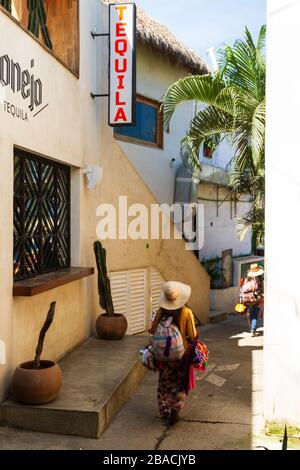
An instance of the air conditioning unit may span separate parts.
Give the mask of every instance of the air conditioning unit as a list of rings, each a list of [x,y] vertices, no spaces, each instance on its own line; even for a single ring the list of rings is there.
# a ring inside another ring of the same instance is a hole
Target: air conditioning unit
[[[246,276],[251,264],[257,263],[263,266],[264,266],[264,257],[254,256],[250,256],[248,257],[243,257],[235,258],[233,261],[233,266],[234,286],[239,286],[240,284],[240,279],[246,277]]]

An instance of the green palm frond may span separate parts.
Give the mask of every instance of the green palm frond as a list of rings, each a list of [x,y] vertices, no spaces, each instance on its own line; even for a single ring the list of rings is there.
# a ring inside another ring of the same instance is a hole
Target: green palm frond
[[[218,69],[214,75],[194,76],[185,77],[172,85],[167,91],[163,100],[164,130],[169,131],[170,121],[177,107],[181,104],[188,101],[195,101],[203,106],[191,122],[189,130],[185,140],[191,151],[191,162],[195,168],[199,162],[198,157],[201,144],[206,140],[215,136],[225,137],[232,143],[235,153],[229,172],[230,185],[235,192],[251,194],[252,208],[238,220],[238,229],[243,235],[250,227],[258,238],[262,240],[264,227],[264,183],[265,121],[266,108],[265,99],[265,80],[266,74],[265,53],[266,25],[260,31],[256,45],[249,31],[246,27],[244,38],[237,40],[233,46],[226,46],[218,52]]]
[[[264,155],[265,143],[265,129],[266,121],[265,123],[266,106],[265,99],[261,103],[260,102],[254,111],[252,122],[252,132],[251,141],[253,160],[254,165],[257,167],[260,163],[261,155]]]
[[[234,124],[232,116],[212,106],[209,106],[204,109],[198,112],[194,119],[192,120],[190,128],[188,134],[193,146],[195,152],[199,152],[200,147],[206,139],[207,137],[225,135],[223,134],[232,133]]]
[[[241,217],[237,219],[237,232],[241,240],[243,240],[248,230],[252,230],[256,235],[259,242],[262,242],[264,238],[264,229],[265,213],[264,208],[257,208],[252,206],[250,210]]]
[[[163,101],[163,108],[164,128],[168,133],[171,118],[176,108],[182,103],[190,101],[197,101],[212,105],[214,104],[217,96],[224,87],[224,84],[210,75],[205,75],[199,76],[188,76],[182,79],[170,86],[165,95]]]
[[[245,40],[237,40],[233,47],[227,46],[222,50],[218,51],[218,60],[219,68],[217,75],[228,85],[233,84],[248,92],[256,99],[261,100],[265,95],[265,68],[264,49],[266,33],[266,28],[264,25],[260,31],[258,42],[256,47],[248,29],[245,29]]]
[[[201,170],[201,166],[199,161],[198,154],[195,150],[194,144],[192,140],[190,139],[189,135],[186,135],[181,141],[181,158],[184,165],[189,166],[195,171],[199,171]]]

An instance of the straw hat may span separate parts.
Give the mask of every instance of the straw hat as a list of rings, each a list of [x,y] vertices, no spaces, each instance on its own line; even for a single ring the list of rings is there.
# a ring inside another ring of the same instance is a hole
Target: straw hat
[[[169,281],[162,286],[162,290],[159,301],[159,306],[167,310],[175,310],[183,307],[189,298],[191,294],[191,286],[178,282],[173,281]]]
[[[256,262],[255,264],[251,264],[250,269],[247,273],[247,276],[250,277],[256,277],[262,275],[264,273],[264,269],[259,265]]]

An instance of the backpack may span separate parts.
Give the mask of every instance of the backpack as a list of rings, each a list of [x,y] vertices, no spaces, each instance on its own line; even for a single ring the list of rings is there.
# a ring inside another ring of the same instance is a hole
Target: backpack
[[[241,303],[247,306],[250,306],[256,304],[258,300],[258,296],[259,284],[256,278],[249,279],[247,277],[241,287],[240,294],[240,299]]]
[[[182,337],[180,332],[177,326],[172,323],[174,317],[170,316],[169,317],[165,317],[160,321],[155,330],[152,340],[153,353],[156,360],[165,362],[170,361],[175,361],[179,360],[183,357],[185,350]]]

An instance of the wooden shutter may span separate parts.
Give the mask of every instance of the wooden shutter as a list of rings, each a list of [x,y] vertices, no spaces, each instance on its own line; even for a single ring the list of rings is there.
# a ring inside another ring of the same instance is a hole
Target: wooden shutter
[[[146,277],[147,269],[137,269],[139,270],[134,270],[114,272],[110,273],[112,296],[114,304],[115,312],[123,314],[126,316],[128,323],[128,327],[127,334],[130,335],[139,333],[145,331],[146,327]]]
[[[126,271],[122,272],[114,272],[110,274],[111,288],[112,296],[114,305],[115,313],[124,314],[127,318],[127,272]]]
[[[146,268],[141,270],[128,271],[129,295],[129,307],[130,329],[130,334],[133,334],[145,331],[146,327]]]

